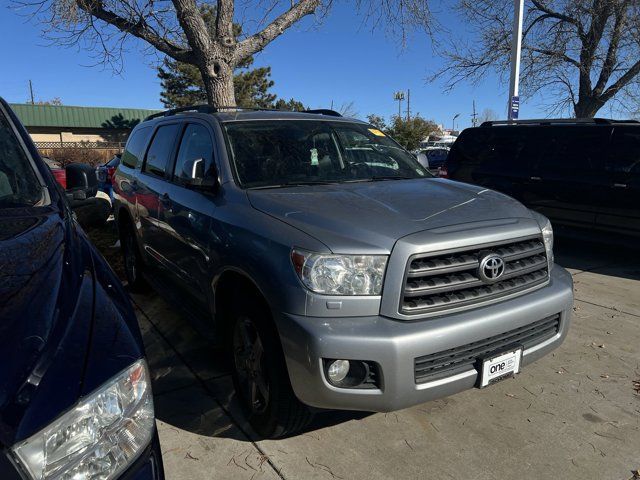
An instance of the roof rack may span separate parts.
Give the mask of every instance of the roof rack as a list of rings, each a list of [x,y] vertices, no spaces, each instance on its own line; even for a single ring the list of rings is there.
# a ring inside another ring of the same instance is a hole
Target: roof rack
[[[210,113],[217,113],[227,111],[286,111],[288,110],[283,110],[264,108],[241,107],[231,106],[221,106],[217,107],[205,104],[197,105],[174,108],[147,116],[144,120],[147,121],[155,118],[172,116],[173,115],[184,112]],[[342,115],[334,110],[326,109],[316,109],[312,110],[307,110],[299,113],[307,113],[341,117]]]
[[[617,120],[601,118],[583,118],[577,119],[542,119],[520,120],[506,120],[488,121],[484,122],[479,126],[484,127],[488,127],[502,125],[559,125],[584,124],[609,125],[623,123],[640,123],[636,120]]]

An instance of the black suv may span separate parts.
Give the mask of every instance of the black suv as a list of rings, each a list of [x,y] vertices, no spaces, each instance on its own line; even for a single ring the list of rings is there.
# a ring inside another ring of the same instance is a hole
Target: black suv
[[[487,122],[478,127],[464,130],[450,151],[442,176],[499,190],[519,200],[529,207],[549,217],[554,223],[640,236],[640,123],[635,121],[620,121],[601,119],[585,120],[532,120],[513,122]]]

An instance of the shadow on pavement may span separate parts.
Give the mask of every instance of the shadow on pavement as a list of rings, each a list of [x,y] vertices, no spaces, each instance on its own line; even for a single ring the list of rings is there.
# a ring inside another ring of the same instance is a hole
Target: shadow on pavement
[[[222,347],[198,333],[187,319],[183,317],[154,293],[146,295],[135,295],[134,300],[142,332],[152,378],[156,416],[159,420],[177,428],[204,436],[226,438],[243,441],[259,440],[252,431],[236,398],[230,372],[229,362]],[[312,423],[298,435],[308,434],[337,424],[368,417],[370,412],[318,411]]]
[[[634,247],[632,241],[625,239],[619,242],[614,242],[614,234],[608,239],[599,233],[577,230],[562,230],[557,232],[554,244],[555,262],[575,273],[589,271],[604,275],[635,280],[640,280],[640,248]],[[639,240],[635,240],[636,244],[640,244]]]

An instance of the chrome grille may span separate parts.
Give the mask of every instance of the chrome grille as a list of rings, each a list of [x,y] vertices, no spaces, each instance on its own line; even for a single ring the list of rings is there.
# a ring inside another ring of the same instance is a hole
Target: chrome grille
[[[497,244],[479,246],[453,251],[414,255],[409,261],[399,313],[411,315],[443,310],[474,304],[525,291],[548,281],[548,264],[545,248],[541,238],[535,237]],[[478,271],[482,257],[490,253],[498,254],[505,262],[504,273],[496,283],[487,283],[481,279]]]
[[[451,376],[473,369],[479,358],[491,353],[515,344],[523,346],[525,350],[551,338],[559,332],[560,326],[560,314],[556,314],[533,323],[486,339],[429,355],[419,357],[414,359],[415,380],[417,384],[424,383]]]

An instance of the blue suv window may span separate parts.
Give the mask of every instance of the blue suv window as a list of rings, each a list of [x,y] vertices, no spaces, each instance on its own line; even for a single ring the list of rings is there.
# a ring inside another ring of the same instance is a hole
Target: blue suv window
[[[183,125],[177,123],[168,125],[160,126],[157,130],[147,153],[145,165],[143,171],[149,173],[159,176],[164,176],[166,167],[171,157],[176,138],[182,126]]]
[[[36,206],[41,205],[44,200],[43,190],[29,161],[17,139],[10,124],[0,110],[0,209],[7,208]]]

